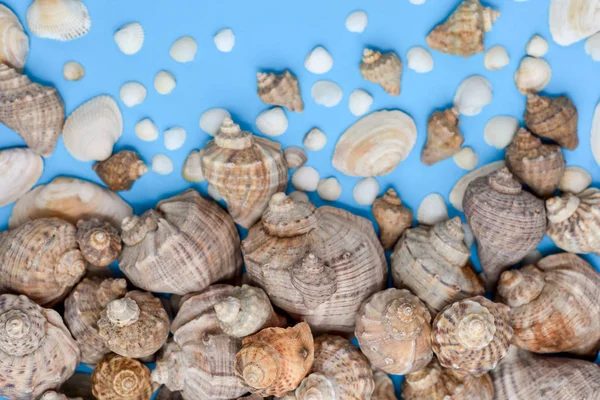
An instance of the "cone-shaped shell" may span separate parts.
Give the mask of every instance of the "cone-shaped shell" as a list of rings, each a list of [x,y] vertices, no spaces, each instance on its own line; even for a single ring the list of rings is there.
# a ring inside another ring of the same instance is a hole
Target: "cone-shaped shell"
[[[478,0],[464,0],[446,21],[436,27],[427,37],[427,43],[430,48],[447,54],[468,57],[484,51],[484,41],[485,33],[491,30],[493,24],[501,13],[488,7],[483,7]]]
[[[148,172],[148,168],[135,151],[123,150],[113,155],[106,160],[94,164],[93,168],[103,182],[113,191],[125,191],[130,190],[135,181]]]
[[[10,292],[24,294],[39,304],[50,306],[62,300],[85,273],[86,264],[76,242],[76,228],[68,222],[55,218],[50,219],[42,219],[29,222],[16,229],[1,233],[0,241],[0,292]]]
[[[137,360],[114,354],[109,354],[100,362],[95,367],[92,377],[92,387],[93,395],[99,400],[149,400],[153,392],[149,369]]]
[[[352,332],[355,324],[354,316],[363,300],[384,287],[387,277],[387,266],[381,246],[374,232],[371,222],[340,209],[329,207],[315,208],[310,202],[296,202],[282,193],[273,196],[268,209],[264,213],[262,222],[252,227],[243,243],[243,250],[246,268],[252,281],[266,291],[274,305],[288,312],[297,320],[306,321],[315,332]]]
[[[428,121],[427,132],[428,133],[427,140],[421,155],[421,161],[429,166],[453,156],[461,149],[464,139],[459,128],[458,110],[454,107],[441,111],[437,111],[432,114]]]
[[[557,246],[568,252],[584,254],[591,253],[600,254],[600,190],[592,187],[576,195],[567,192],[558,197],[551,198],[546,201],[548,220],[548,229],[547,234]]]
[[[242,378],[252,393],[256,393],[266,396],[272,395],[281,396],[287,392],[295,389],[309,372],[314,360],[314,344],[311,330],[308,324],[302,322],[293,327],[287,328],[267,328],[254,335],[243,339],[243,346],[236,356],[235,365],[235,374]]]
[[[84,279],[74,289],[66,299],[64,316],[65,322],[76,341],[81,351],[81,361],[86,364],[95,364],[111,351],[106,346],[103,338],[99,335],[97,323],[100,318],[102,310],[112,301],[125,295],[127,283],[124,279],[102,279],[98,277]]]
[[[538,353],[555,353],[566,352],[595,357],[600,347],[600,274],[589,264],[574,254],[564,253],[546,257],[533,265],[517,270],[506,271],[502,274],[498,287],[498,292],[503,302],[511,307],[510,314],[514,331],[513,344],[520,348]]]
[[[91,25],[91,20],[86,5],[80,0],[34,0],[27,11],[27,21],[29,28],[33,34],[40,37],[62,41],[66,41],[75,39],[85,35],[89,32]]]
[[[43,172],[44,166],[41,156],[27,148],[13,148],[9,149],[0,150],[0,207],[5,206],[17,200],[26,193],[36,184]]]
[[[0,298],[0,397],[17,400],[34,399],[48,390],[55,390],[72,375],[79,362],[80,353],[76,343],[71,336],[58,313],[53,310],[42,308],[25,296],[2,294]]]
[[[80,220],[77,224],[77,234],[76,238],[83,256],[91,264],[97,266],[107,266],[116,260],[121,250],[121,239],[116,228],[108,222],[104,222],[98,219],[92,219],[88,220]]]
[[[389,378],[391,377],[383,371],[379,369],[373,368],[373,375],[375,386],[375,388],[371,398],[371,400],[398,400],[395,394],[395,390],[393,381]]]
[[[360,71],[363,78],[369,81],[380,85],[385,91],[391,95],[396,96],[400,94],[401,89],[402,63],[398,56],[393,52],[382,53],[378,51],[366,48],[363,53],[362,61],[360,65]]]
[[[529,94],[527,97],[526,110],[524,117],[525,123],[530,131],[540,136],[553,140],[562,147],[571,150],[578,148],[579,140],[577,135],[578,113],[576,108],[568,97],[562,96],[552,98],[535,94]]]
[[[304,109],[304,104],[301,95],[297,78],[287,70],[280,74],[258,72],[257,76],[258,96],[264,103],[286,107],[288,110],[301,113]]]
[[[481,296],[477,296],[472,298],[456,302],[446,307],[435,319],[433,323],[431,336],[433,349],[443,367],[451,369],[462,376],[470,374],[476,376],[481,376],[494,368],[500,360],[506,356],[513,333],[509,314],[510,308],[503,304],[492,302]]]
[[[119,267],[132,282],[136,286],[149,291],[177,294],[184,294],[201,290],[219,280],[231,278],[239,274],[241,266],[241,258],[239,252],[239,236],[231,217],[215,202],[204,198],[196,190],[190,189],[174,197],[158,202],[157,211],[152,210],[139,217],[127,218],[122,223],[122,238],[125,244],[120,257]]]
[[[486,284],[494,287],[502,271],[520,261],[523,257],[536,248],[544,236],[546,228],[546,214],[543,201],[522,189],[521,185],[513,176],[507,168],[503,168],[486,176],[475,179],[468,185],[463,201],[463,206],[467,220],[477,241],[478,254],[480,259]]]
[[[10,67],[4,64],[0,64],[0,122],[20,135],[30,149],[47,158],[53,153],[64,123],[64,105],[60,96],[54,87],[46,86],[31,82],[26,75],[22,75]]]
[[[29,39],[23,30],[23,28],[17,16],[9,9],[5,5],[0,5],[0,62],[18,70],[22,70],[25,64],[29,50]]]
[[[377,198],[373,204],[372,209],[373,216],[379,227],[379,236],[381,244],[386,251],[392,250],[394,246],[404,231],[412,226],[413,218],[413,212],[402,204],[401,200],[394,189],[390,189],[381,197]]]
[[[464,233],[459,216],[437,224],[431,228],[423,226],[407,230],[400,240],[391,256],[392,272],[395,286],[408,288],[426,304],[431,312],[435,315],[449,304],[462,299],[484,294],[483,284],[473,268],[469,260],[471,253],[464,241]]]

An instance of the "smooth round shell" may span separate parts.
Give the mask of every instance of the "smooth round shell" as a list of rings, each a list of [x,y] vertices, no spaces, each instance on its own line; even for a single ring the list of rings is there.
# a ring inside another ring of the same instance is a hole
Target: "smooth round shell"
[[[114,39],[121,52],[127,55],[133,55],[140,51],[144,42],[144,31],[140,23],[135,22],[122,26],[114,35]]]
[[[220,30],[214,37],[213,40],[218,50],[222,52],[227,52],[225,53],[231,52],[235,44],[235,36],[232,30],[228,28]]]
[[[361,10],[362,11],[355,11],[349,14],[346,20],[345,25],[348,31],[355,33],[362,33],[368,25],[368,16],[366,12]]]
[[[491,102],[492,98],[492,88],[491,84],[488,80],[481,76],[474,75],[464,80],[457,89],[454,99],[454,104],[457,108],[460,114],[468,116],[474,116],[480,113],[485,106]]]
[[[171,47],[169,53],[172,58],[176,61],[182,63],[188,63],[193,61],[196,55],[198,48],[197,44],[193,37],[187,36],[183,36],[175,41]]]
[[[158,72],[154,79],[154,85],[155,89],[159,94],[164,95],[170,94],[174,90],[176,86],[176,81],[172,73],[163,70],[163,71]]]
[[[5,206],[17,200],[31,189],[37,182],[43,173],[44,165],[42,158],[38,154],[27,148],[15,148],[0,150],[0,207]]]
[[[333,107],[337,105],[341,100],[343,96],[343,92],[339,85],[334,82],[330,81],[321,80],[314,83],[311,90],[311,94],[316,104],[321,105],[327,107]]]
[[[434,65],[433,57],[431,55],[425,48],[419,46],[415,46],[410,49],[407,54],[407,64],[408,68],[413,70],[418,73],[425,73],[429,72],[433,69]]]
[[[78,81],[82,79],[85,75],[85,71],[83,66],[79,63],[75,61],[69,61],[64,65],[63,70],[63,77],[68,81]]]
[[[141,83],[137,82],[127,82],[121,86],[120,91],[120,98],[124,104],[128,107],[133,107],[142,103],[145,99],[147,94],[147,90]]]
[[[332,68],[333,64],[333,58],[326,49],[321,46],[316,46],[307,56],[304,63],[305,68],[309,71],[315,74],[323,74],[327,72]]]
[[[499,45],[489,48],[486,52],[484,58],[484,65],[486,69],[494,71],[500,70],[507,66],[510,62],[510,58],[507,51],[505,47]]]

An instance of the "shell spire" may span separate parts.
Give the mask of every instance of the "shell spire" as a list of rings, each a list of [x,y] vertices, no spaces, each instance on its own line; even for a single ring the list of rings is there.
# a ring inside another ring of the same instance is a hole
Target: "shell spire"
[[[404,231],[412,226],[413,219],[414,217],[412,211],[403,205],[401,200],[394,189],[389,188],[383,196],[376,199],[372,207],[372,211],[374,218],[379,226],[380,231],[379,236],[381,244],[386,251],[392,250],[394,246]]]
[[[378,84],[389,94],[395,96],[399,96],[401,88],[402,63],[398,56],[393,52],[382,53],[365,47],[360,68],[361,75],[368,81]]]
[[[109,223],[96,219],[90,220],[80,220],[77,224],[77,233],[76,238],[83,256],[87,261],[93,265],[102,267],[107,266],[116,260],[121,250],[121,239],[116,228]]]
[[[429,119],[427,129],[428,134],[426,143],[421,154],[421,161],[429,166],[453,156],[461,149],[464,139],[459,128],[458,110],[454,107],[441,111],[437,111],[433,113]]]
[[[562,96],[552,98],[535,94],[528,94],[524,119],[527,126],[531,131],[537,135],[553,140],[565,149],[573,150],[578,147],[579,141],[577,134],[578,117],[578,113],[576,108],[568,97]]]
[[[304,109],[304,104],[301,95],[297,78],[287,70],[280,74],[259,72],[257,75],[258,97],[266,104],[277,105],[285,107],[291,111],[301,113]]]
[[[282,191],[272,196],[267,209],[264,213],[262,218],[262,222],[266,230],[269,234],[281,237],[291,237],[308,233],[315,228],[317,222],[316,211],[316,207],[310,203],[294,201],[291,197],[286,196]]]
[[[92,375],[92,392],[96,399],[101,400],[148,400],[152,397],[153,389],[149,369],[136,359],[129,358],[114,354],[109,354],[100,362],[96,366]]]
[[[124,150],[114,154],[106,160],[97,163],[93,165],[93,169],[104,183],[113,191],[125,191],[130,190],[134,182],[148,172],[148,168],[135,151]]]
[[[300,292],[307,308],[314,309],[331,298],[337,290],[336,274],[334,270],[324,264],[316,255],[309,253],[295,265],[292,268],[290,272],[292,285]]]

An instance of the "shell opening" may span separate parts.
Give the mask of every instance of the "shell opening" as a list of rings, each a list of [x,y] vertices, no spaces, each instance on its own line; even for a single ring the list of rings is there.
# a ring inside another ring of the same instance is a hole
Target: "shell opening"
[[[571,217],[577,210],[580,204],[580,198],[572,193],[565,193],[560,197],[551,198],[546,201],[547,215],[550,222],[556,224],[564,221]]]
[[[240,300],[235,297],[229,297],[221,302],[214,305],[214,308],[218,319],[223,322],[229,324],[233,323],[238,317],[240,313],[242,305]]]
[[[485,307],[480,307],[479,312],[473,313],[466,316],[461,320],[457,328],[458,340],[464,347],[475,349],[481,349],[490,343],[493,339],[496,329],[493,316]]]
[[[138,321],[140,313],[140,309],[137,303],[132,298],[121,298],[123,299],[112,300],[107,306],[107,316],[110,322],[120,327],[128,326],[133,324]]]
[[[130,396],[136,389],[139,383],[136,374],[132,371],[127,370],[123,370],[116,375],[113,380],[113,387],[115,392],[121,396]]]

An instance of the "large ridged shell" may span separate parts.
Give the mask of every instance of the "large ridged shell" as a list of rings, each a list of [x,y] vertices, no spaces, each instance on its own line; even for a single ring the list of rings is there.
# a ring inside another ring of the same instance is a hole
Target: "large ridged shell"
[[[371,400],[398,400],[395,394],[394,384],[387,373],[379,369],[373,368],[373,376],[375,384],[375,388],[371,398]]]
[[[73,374],[79,362],[80,353],[76,343],[72,338],[60,315],[54,310],[42,308],[25,296],[18,296],[4,293],[0,298],[0,397],[17,400],[27,400],[36,398],[48,390],[55,390]]]
[[[437,111],[432,114],[428,121],[427,130],[428,135],[427,140],[421,155],[421,161],[427,165],[430,166],[438,162],[453,156],[461,149],[464,139],[459,128],[458,110],[454,107],[441,111]]]
[[[34,0],[27,11],[27,21],[29,28],[35,35],[40,37],[62,41],[66,41],[78,38],[87,34],[91,26],[91,20],[86,5],[80,0]]]
[[[397,55],[393,52],[382,53],[378,51],[365,48],[363,54],[362,61],[360,65],[360,72],[364,79],[380,85],[388,94],[395,96],[399,96],[401,88],[402,63]]]
[[[452,219],[436,224],[432,228],[421,226],[407,230],[400,240],[391,256],[392,270],[395,286],[408,288],[426,304],[432,313],[436,314],[449,304],[462,299],[484,294],[484,287],[469,261],[471,253],[464,241],[464,233],[459,216]]]
[[[549,25],[553,40],[561,46],[567,46],[579,41],[592,35],[600,30],[600,15],[599,11],[600,2],[597,0],[552,0],[550,5],[549,18]]]
[[[373,216],[379,227],[379,236],[381,244],[386,251],[392,250],[394,246],[404,231],[412,226],[413,218],[413,212],[403,205],[401,200],[394,189],[390,189],[381,197],[377,198],[373,204],[372,209]]]
[[[15,70],[4,64],[0,64],[0,121],[21,136],[29,148],[47,158],[53,153],[64,123],[64,105],[60,96],[54,87],[32,83],[26,75],[21,75]]]
[[[488,175],[497,170],[504,168],[506,165],[504,160],[501,160],[487,164],[463,176],[455,185],[452,189],[449,196],[450,203],[459,211],[464,211],[463,206],[463,202],[464,196],[469,184],[478,178]]]
[[[571,150],[578,148],[579,141],[577,133],[578,115],[577,110],[569,98],[565,96],[561,96],[552,98],[535,94],[529,94],[527,98],[526,111],[524,117],[525,122],[529,130],[539,136],[551,139],[557,143],[562,147]]]
[[[286,107],[289,111],[302,112],[304,107],[297,78],[287,70],[280,74],[270,73],[257,73],[258,96],[264,103]]]
[[[29,50],[29,39],[23,30],[23,28],[17,16],[9,9],[5,5],[0,5],[0,62],[18,70],[22,70],[25,64]]]
[[[149,369],[137,360],[114,354],[108,354],[102,361],[97,364],[92,376],[92,391],[97,400],[150,400],[153,392]]]
[[[130,190],[135,181],[148,172],[148,168],[135,151],[123,150],[111,156],[105,160],[94,164],[93,169],[104,183],[113,191],[123,191]]]
[[[24,148],[15,148],[11,149],[0,150],[0,208],[17,200],[33,187],[36,184],[43,172],[44,164],[41,157],[30,149]]]
[[[416,141],[417,129],[413,119],[402,111],[396,110],[388,111],[384,110],[373,113],[361,119],[349,128],[340,138],[336,146],[332,162],[334,167],[345,174],[351,176],[369,177],[386,175],[392,172],[410,153]]]
[[[375,294],[364,302],[356,317],[356,328],[355,333],[362,351],[369,359],[373,366],[381,369],[390,374],[405,374],[422,369],[429,363],[433,355],[431,345],[431,316],[424,304],[407,290],[391,288]]]

